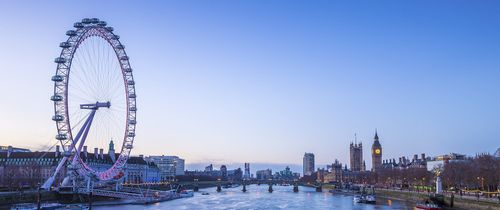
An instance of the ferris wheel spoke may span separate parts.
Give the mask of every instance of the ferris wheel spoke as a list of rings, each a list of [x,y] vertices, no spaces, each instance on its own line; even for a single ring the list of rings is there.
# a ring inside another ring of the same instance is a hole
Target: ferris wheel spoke
[[[92,37],[91,37],[87,40],[91,43],[86,44],[84,48],[85,61],[89,61],[88,62],[86,67],[88,68],[88,72],[91,75],[89,81],[90,82],[89,86],[92,90],[94,95],[97,96],[98,96],[99,92],[97,87],[100,82],[99,78],[95,75],[97,75],[95,68],[94,59],[95,56],[92,56],[89,49],[93,41]],[[87,71],[83,71],[83,72],[87,72]]]
[[[85,82],[83,81],[88,81],[91,79],[90,78],[84,70],[85,69],[81,63],[82,62],[75,62],[76,66],[72,74],[76,74],[77,75],[72,75],[72,79],[78,80],[79,81],[69,82],[69,85],[74,85],[78,86],[78,89],[90,95],[94,94],[92,89],[91,89],[89,85],[85,85]]]
[[[94,89],[93,88],[92,89],[93,85],[91,85],[94,81],[93,77],[88,74],[92,74],[87,70],[91,68],[88,68],[89,65],[86,56],[82,53],[77,53],[77,58],[80,58],[75,63],[80,65],[80,67],[79,69],[75,69],[76,71],[77,72],[82,74],[83,76],[81,79],[82,85],[88,90],[91,95],[95,95],[96,93]],[[82,47],[82,49],[84,48],[86,47]],[[78,78],[80,77],[75,77]]]

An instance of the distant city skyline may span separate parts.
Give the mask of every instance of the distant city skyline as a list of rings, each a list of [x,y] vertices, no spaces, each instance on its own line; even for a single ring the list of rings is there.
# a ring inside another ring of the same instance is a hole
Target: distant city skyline
[[[349,143],[354,141],[354,132],[364,145],[363,156],[369,170],[372,164],[370,149],[376,128],[383,146],[383,159],[425,153],[432,156],[455,152],[470,155],[485,152],[494,153],[500,145],[499,83],[500,79],[500,3],[479,4],[466,1],[367,2],[361,5],[350,2],[301,2],[269,1],[177,2],[150,1],[146,2],[93,1],[73,2],[1,1],[0,27],[9,31],[0,35],[0,73],[5,76],[0,86],[3,91],[0,112],[0,144],[40,150],[55,144],[56,128],[52,120],[53,104],[49,99],[53,88],[50,78],[54,75],[56,66],[53,62],[60,52],[59,43],[66,39],[65,32],[84,17],[98,17],[112,25],[126,47],[134,73],[138,100],[138,120],[133,155],[174,155],[184,158],[187,166],[198,163],[259,163],[301,165],[304,152],[314,153],[316,166],[331,164],[336,158],[344,164],[349,162]],[[89,144],[89,148],[107,148],[107,139]],[[117,151],[121,145],[120,140],[114,140]]]

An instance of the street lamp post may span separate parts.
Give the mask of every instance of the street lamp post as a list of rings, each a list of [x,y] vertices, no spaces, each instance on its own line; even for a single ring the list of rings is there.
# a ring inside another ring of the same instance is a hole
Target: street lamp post
[[[477,179],[481,186],[481,190],[485,191],[484,190],[484,177],[477,177]]]

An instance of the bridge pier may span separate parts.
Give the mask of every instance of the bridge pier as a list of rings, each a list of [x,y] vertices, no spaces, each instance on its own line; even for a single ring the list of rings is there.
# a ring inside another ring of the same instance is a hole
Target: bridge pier
[[[246,192],[247,191],[246,187],[246,183],[243,183],[243,187],[242,192]]]
[[[299,192],[298,184],[299,183],[295,182],[294,181],[293,192],[297,192],[295,193]]]
[[[319,181],[318,180],[316,187],[316,192],[322,192],[322,183]]]
[[[272,185],[273,185],[271,181],[269,184],[268,192],[270,193],[274,192],[273,191]]]
[[[194,179],[195,183],[194,188],[193,186],[193,191],[196,192],[200,191],[199,190],[198,181],[198,179]]]

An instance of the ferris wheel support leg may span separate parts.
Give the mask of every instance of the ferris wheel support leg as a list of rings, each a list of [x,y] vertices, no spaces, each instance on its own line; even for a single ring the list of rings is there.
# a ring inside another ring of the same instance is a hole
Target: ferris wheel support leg
[[[88,178],[87,181],[87,192],[90,192],[90,178]]]
[[[41,188],[44,189],[49,190],[52,185],[57,175],[68,159],[70,157],[66,154],[64,154],[64,156],[60,161],[55,171],[52,176],[48,178],[42,186]],[[75,139],[74,139],[67,152],[70,153],[71,153],[83,132],[87,126],[88,123],[93,120],[89,117],[86,121],[83,126],[78,133]]]
[[[81,128],[81,130],[85,130],[81,139],[79,142],[79,145],[77,150],[75,154],[71,163],[72,165],[76,164],[77,160],[79,159],[80,153],[84,144],[89,131],[94,117],[95,115],[96,110],[92,110],[92,111],[84,126],[84,127]]]

